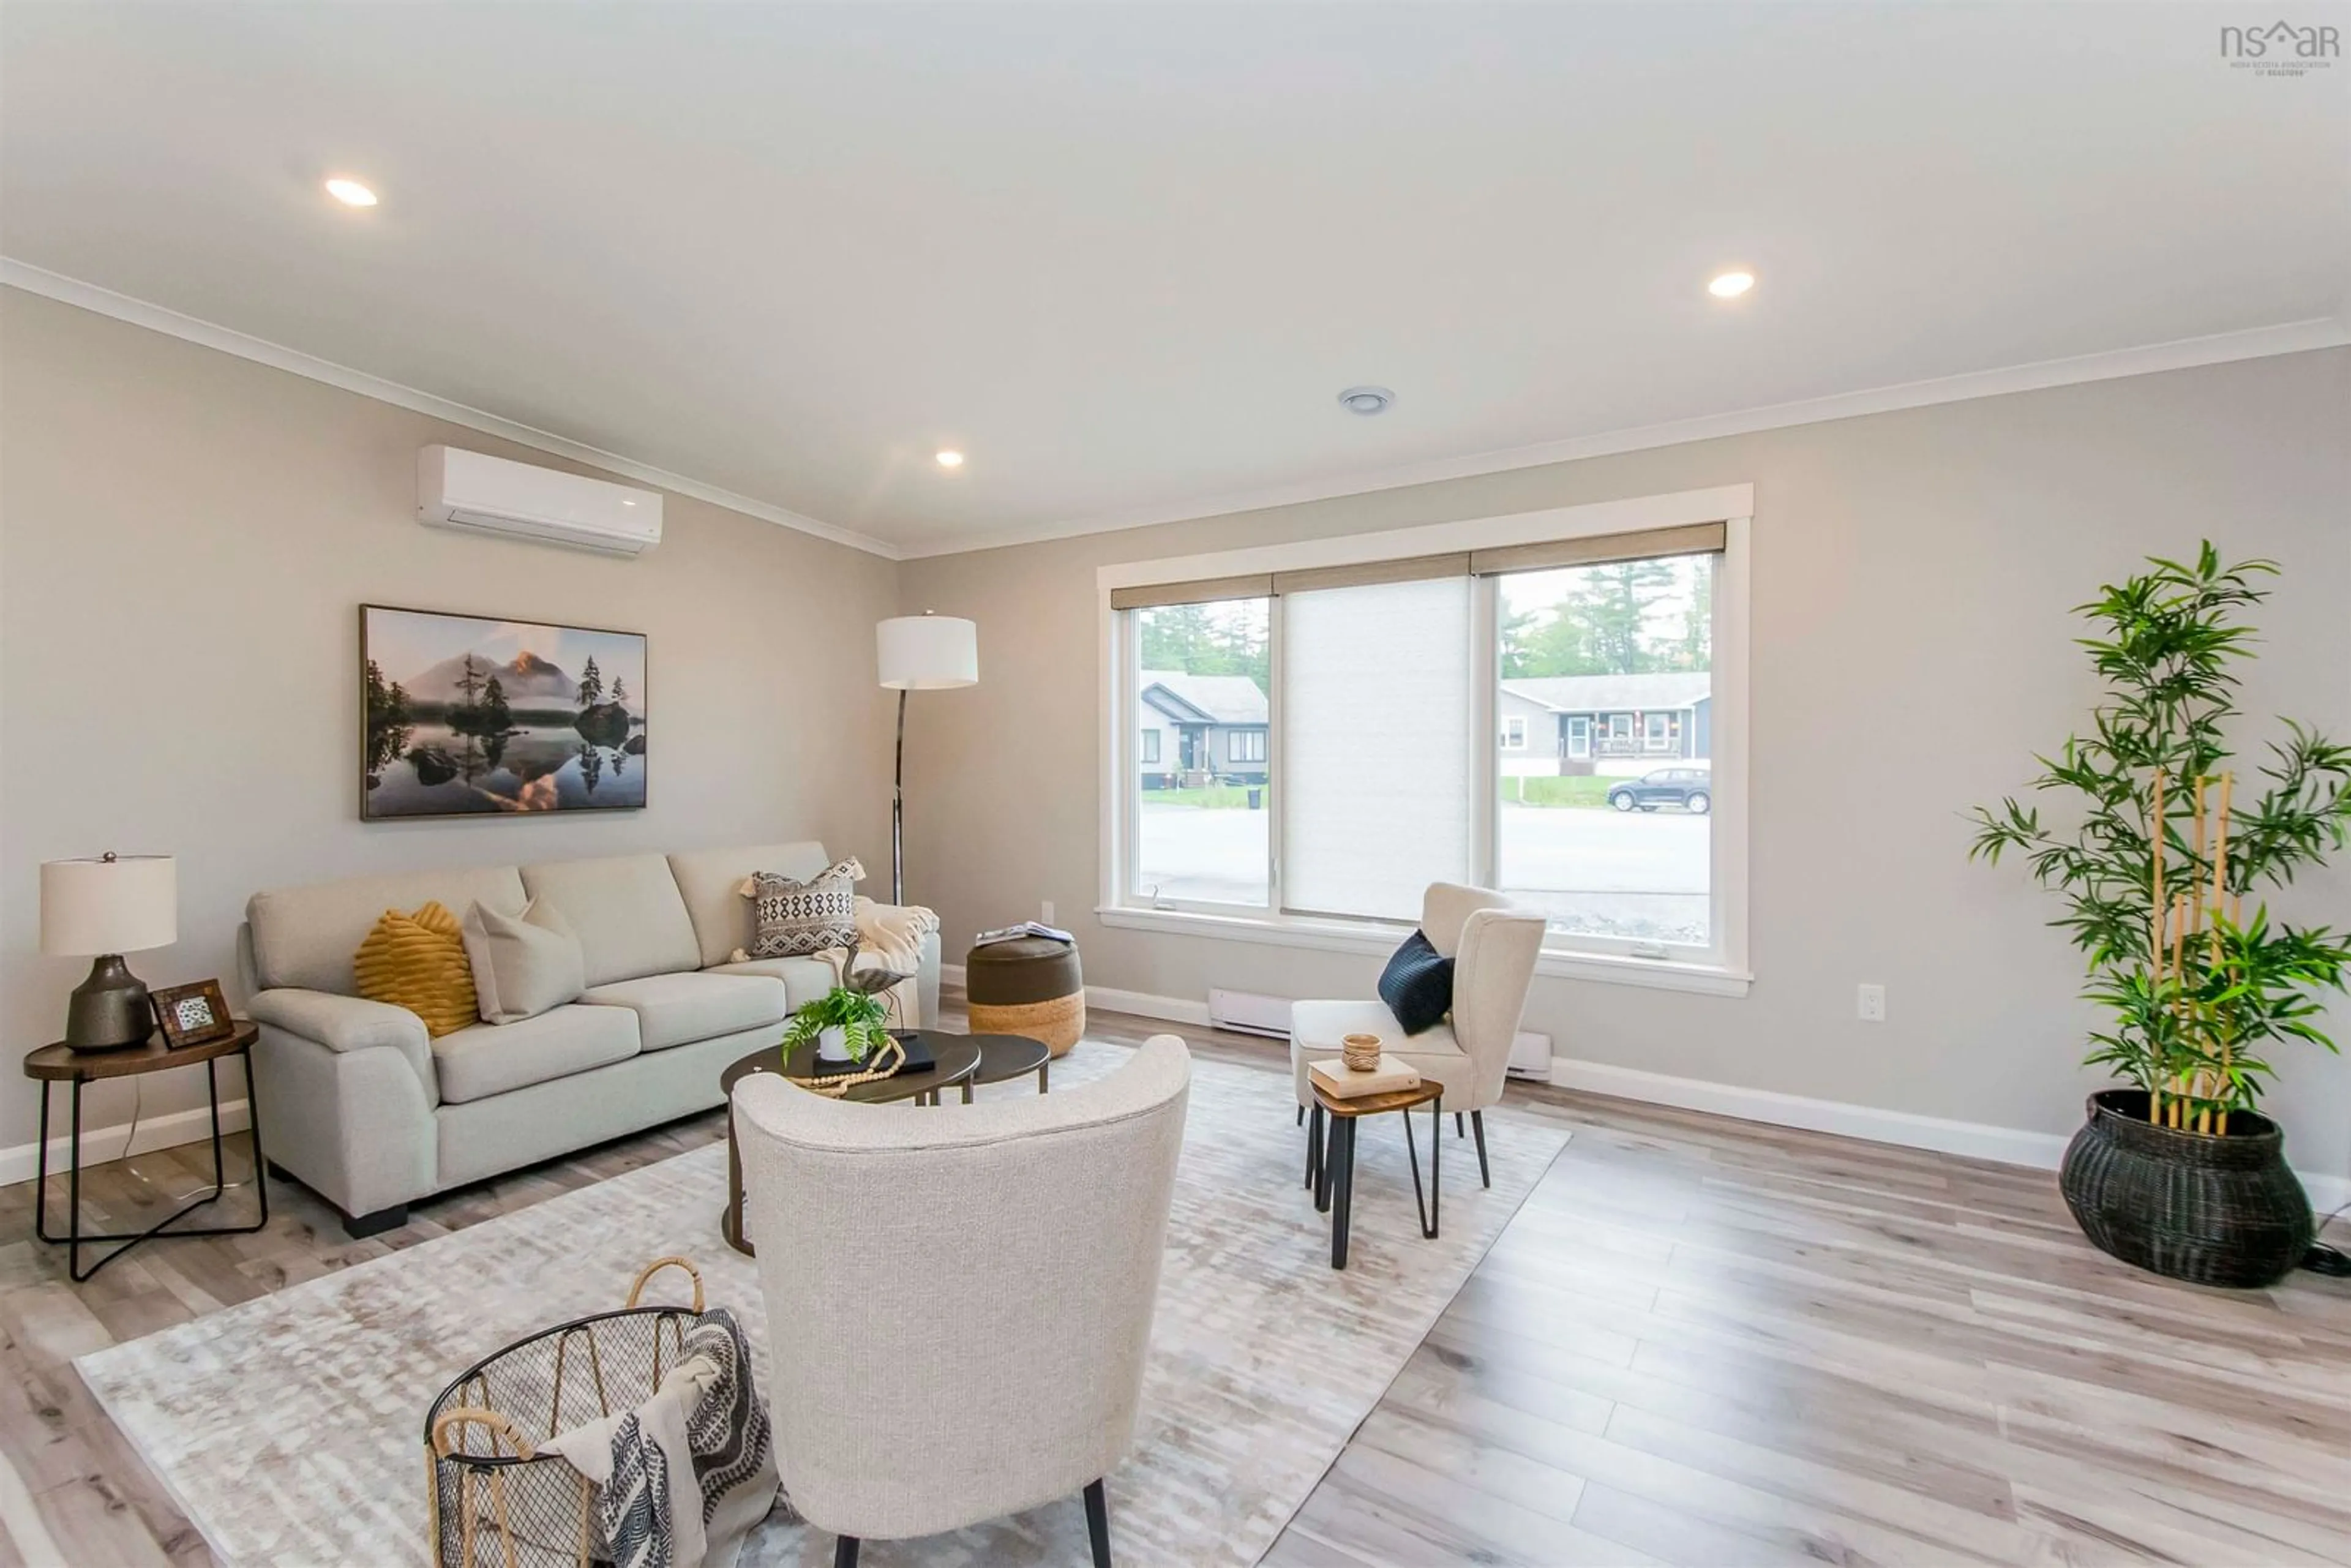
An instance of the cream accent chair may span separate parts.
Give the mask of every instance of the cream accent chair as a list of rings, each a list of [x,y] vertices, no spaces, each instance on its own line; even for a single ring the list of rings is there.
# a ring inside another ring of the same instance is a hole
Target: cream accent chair
[[[837,1535],[836,1565],[854,1565],[860,1540],[927,1536],[1041,1506],[1082,1490],[1096,1568],[1110,1563],[1104,1478],[1127,1453],[1134,1427],[1188,1092],[1190,1053],[1178,1037],[1155,1035],[1110,1077],[1049,1094],[945,1108],[841,1103],[764,1073],[742,1080],[732,1098],[747,1216],[767,1312],[770,1401],[778,1469],[787,1496],[807,1521]]]
[[[1454,959],[1454,1006],[1447,1020],[1411,1037],[1382,1000],[1302,1000],[1292,1004],[1291,1058],[1301,1121],[1313,1103],[1307,1073],[1311,1062],[1340,1057],[1344,1035],[1356,1032],[1380,1035],[1385,1051],[1442,1085],[1445,1108],[1468,1116],[1475,1128],[1482,1184],[1490,1186],[1481,1110],[1498,1103],[1542,939],[1544,916],[1496,891],[1437,882],[1425,892],[1421,929],[1440,956]]]

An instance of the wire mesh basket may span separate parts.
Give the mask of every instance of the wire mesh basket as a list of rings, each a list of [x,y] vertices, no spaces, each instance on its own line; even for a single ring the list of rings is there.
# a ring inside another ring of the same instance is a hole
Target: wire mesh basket
[[[685,1333],[705,1308],[703,1281],[691,1261],[674,1256],[656,1260],[637,1275],[623,1308],[549,1327],[496,1351],[460,1374],[430,1405],[424,1426],[433,1560],[437,1568],[586,1568],[597,1561],[592,1487],[567,1460],[537,1450],[559,1434],[650,1399],[668,1370],[683,1359]],[[639,1305],[646,1282],[662,1269],[682,1269],[693,1281],[692,1307]]]

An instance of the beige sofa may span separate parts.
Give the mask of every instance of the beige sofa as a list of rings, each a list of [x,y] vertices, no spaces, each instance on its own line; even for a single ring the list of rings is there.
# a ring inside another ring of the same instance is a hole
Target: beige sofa
[[[253,1051],[254,1091],[270,1162],[335,1203],[354,1237],[403,1224],[410,1201],[722,1104],[721,1070],[757,1047],[777,1041],[788,1014],[832,987],[832,966],[813,956],[729,962],[748,942],[751,920],[738,884],[758,870],[809,878],[831,862],[820,843],[799,843],[405,873],[267,891],[253,895],[240,936],[240,967],[260,1037]],[[558,908],[580,939],[588,988],[578,1001],[517,1024],[479,1024],[433,1039],[413,1012],[354,996],[353,954],[381,913],[437,901],[460,916],[475,903],[512,915],[542,897]],[[936,1017],[939,951],[935,933],[925,940],[918,977],[920,1024]]]

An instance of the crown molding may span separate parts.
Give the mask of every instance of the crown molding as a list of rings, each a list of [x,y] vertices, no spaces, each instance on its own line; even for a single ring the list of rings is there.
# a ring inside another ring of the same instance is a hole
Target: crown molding
[[[2351,301],[2345,319],[2325,318],[1898,384],[1468,455],[1392,466],[1343,476],[1143,507],[1113,514],[1005,530],[957,540],[932,540],[899,546],[901,559],[925,559],[1235,514],[1606,455],[1980,398],[2351,345]]]
[[[888,542],[726,489],[235,330],[0,256],[0,284],[162,333],[649,485],[885,559],[900,559],[900,551]]]
[[[0,256],[0,283],[612,473],[890,560],[925,559],[1137,528],[1925,406],[2351,344],[2351,296],[2344,315],[1903,383],[1506,449],[1355,472],[1352,475],[1159,504],[1106,515],[900,545],[59,274]]]

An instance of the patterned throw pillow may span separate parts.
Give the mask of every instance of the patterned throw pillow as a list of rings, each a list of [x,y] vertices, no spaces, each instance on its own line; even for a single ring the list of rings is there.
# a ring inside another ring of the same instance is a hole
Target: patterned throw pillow
[[[748,951],[753,958],[813,955],[829,949],[852,947],[857,943],[854,883],[866,873],[854,857],[837,863],[803,883],[774,873],[759,873],[747,879],[739,891],[753,904],[754,939]]]
[[[438,902],[428,902],[410,915],[387,909],[353,956],[356,988],[362,998],[407,1009],[423,1020],[430,1035],[438,1038],[478,1022],[477,998],[458,919]]]
[[[1454,962],[1438,955],[1423,932],[1416,930],[1389,959],[1378,982],[1378,992],[1408,1036],[1420,1034],[1443,1020],[1452,1006]]]

